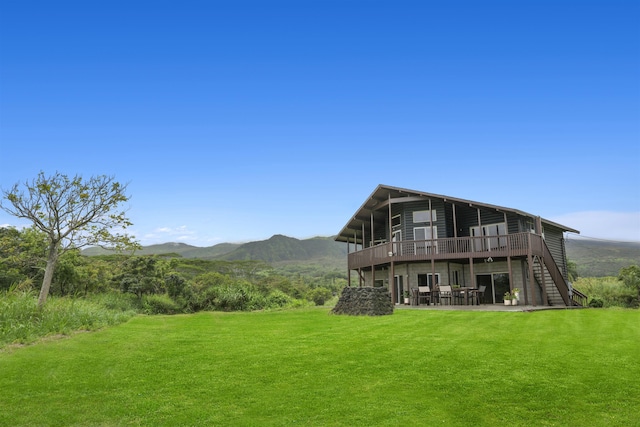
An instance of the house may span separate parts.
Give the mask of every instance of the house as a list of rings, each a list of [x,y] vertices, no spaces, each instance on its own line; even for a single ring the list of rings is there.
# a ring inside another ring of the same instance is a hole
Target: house
[[[359,286],[386,287],[390,292],[393,303],[398,303],[402,294],[422,286],[450,285],[485,289],[484,303],[502,303],[504,294],[518,287],[521,303],[534,306],[543,305],[563,306],[584,305],[587,297],[572,289],[568,279],[566,254],[563,233],[579,231],[516,209],[440,195],[383,185],[379,185],[351,218],[334,240],[348,244],[348,275],[350,285],[354,271]]]

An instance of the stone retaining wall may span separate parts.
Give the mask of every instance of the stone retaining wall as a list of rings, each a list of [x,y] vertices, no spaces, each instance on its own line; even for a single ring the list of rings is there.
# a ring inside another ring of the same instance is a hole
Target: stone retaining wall
[[[373,316],[393,314],[394,308],[391,299],[390,293],[384,288],[360,287],[345,287],[337,303],[331,312],[335,314],[358,315],[368,315]]]

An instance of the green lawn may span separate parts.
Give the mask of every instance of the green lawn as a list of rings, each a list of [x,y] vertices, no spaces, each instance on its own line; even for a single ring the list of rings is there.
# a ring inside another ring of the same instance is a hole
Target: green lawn
[[[12,348],[0,353],[0,425],[23,426],[82,426],[173,425],[177,426],[262,425],[348,426],[395,425],[623,426],[640,425],[640,310],[571,310],[524,313],[492,312],[450,312],[399,310],[390,317],[354,317],[327,315],[327,308],[275,312],[243,313],[202,313],[193,315],[137,317],[119,326],[20,348]]]

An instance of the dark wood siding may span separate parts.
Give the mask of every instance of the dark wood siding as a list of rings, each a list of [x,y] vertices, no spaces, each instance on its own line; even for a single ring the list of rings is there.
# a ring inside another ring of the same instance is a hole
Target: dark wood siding
[[[548,225],[544,225],[544,238],[548,248],[558,267],[565,277],[566,280],[566,267],[564,255],[563,244],[563,235],[562,230]]]
[[[453,205],[450,203],[445,203],[444,206],[445,223],[446,235],[445,237],[455,237],[454,223],[457,223],[457,218],[454,222],[453,215]]]
[[[404,212],[405,226],[403,230],[403,240],[413,240],[414,236],[413,229],[416,227],[426,227],[431,224],[428,222],[413,223],[413,212],[420,211],[425,211],[429,210],[429,202],[427,198],[425,201],[408,203],[404,204]],[[436,221],[433,221],[433,226],[437,226],[437,238],[443,238],[447,237],[447,218],[445,212],[445,205],[443,201],[438,199],[433,199],[431,205],[431,209],[436,211]]]
[[[476,226],[478,225],[477,214],[477,210],[468,206],[464,205],[456,205],[457,222],[458,230],[458,237],[466,237],[470,236],[470,227]]]
[[[519,218],[512,215],[511,216],[507,215],[507,230],[508,234],[513,234],[521,232],[520,227],[520,223]]]

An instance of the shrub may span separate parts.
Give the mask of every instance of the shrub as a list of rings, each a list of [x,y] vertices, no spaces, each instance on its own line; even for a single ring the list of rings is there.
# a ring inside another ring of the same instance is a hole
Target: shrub
[[[144,295],[142,301],[142,309],[145,314],[175,314],[182,311],[180,305],[173,300],[166,294],[156,294],[152,295]]]
[[[626,308],[635,306],[635,291],[631,288],[626,286],[619,280],[615,277],[601,277],[599,278],[580,278],[574,283],[574,287],[586,295],[591,299],[598,299],[602,301],[604,307],[624,307]]]
[[[266,308],[279,308],[291,305],[294,299],[285,293],[277,289],[275,289],[269,293],[266,299],[267,301]]]
[[[224,311],[242,311],[248,309],[250,298],[250,292],[242,284],[234,286],[224,286],[219,289],[218,296],[216,303],[217,308]]]
[[[603,303],[602,299],[598,298],[593,298],[588,302],[589,307],[598,308],[604,307],[603,306],[604,303]]]
[[[317,287],[307,293],[307,299],[311,300],[318,306],[324,305],[326,301],[332,297],[332,292],[328,289],[324,287]]]

